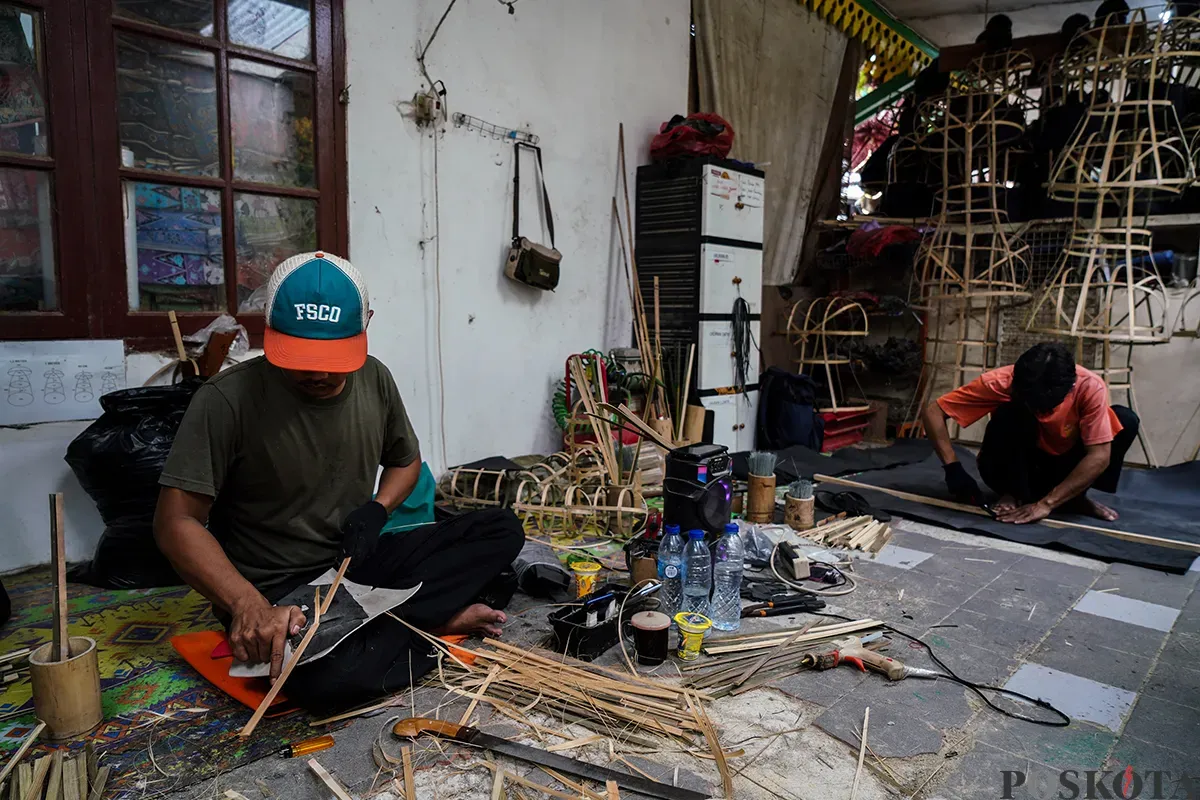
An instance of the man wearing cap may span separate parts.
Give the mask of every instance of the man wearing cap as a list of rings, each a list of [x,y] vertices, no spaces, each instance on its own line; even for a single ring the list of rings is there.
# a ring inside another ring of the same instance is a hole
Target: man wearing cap
[[[350,556],[347,578],[357,583],[395,589],[423,586],[397,613],[411,624],[433,634],[480,633],[498,636],[506,615],[487,603],[498,578],[520,551],[524,537],[519,521],[508,509],[477,512],[415,530],[379,536],[390,515],[411,493],[422,470],[417,440],[390,371],[367,353],[368,293],[361,274],[345,259],[319,252],[294,256],[278,266],[268,282],[264,355],[222,371],[199,388],[185,415],[163,472],[154,528],[157,543],[184,580],[213,603],[215,613],[226,626],[234,656],[252,663],[269,662],[272,679],[280,674],[285,642],[308,622],[300,608],[272,604]],[[319,710],[351,705],[404,687],[436,663],[426,645],[407,626],[385,615],[360,628],[328,655],[294,670],[288,685],[294,699]]]

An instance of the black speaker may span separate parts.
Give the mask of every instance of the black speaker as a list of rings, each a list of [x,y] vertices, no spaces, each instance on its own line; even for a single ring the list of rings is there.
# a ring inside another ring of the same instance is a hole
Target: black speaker
[[[692,529],[702,529],[714,536],[720,536],[731,519],[732,491],[732,461],[724,445],[697,443],[673,450],[666,455],[663,523],[679,525],[683,534]]]

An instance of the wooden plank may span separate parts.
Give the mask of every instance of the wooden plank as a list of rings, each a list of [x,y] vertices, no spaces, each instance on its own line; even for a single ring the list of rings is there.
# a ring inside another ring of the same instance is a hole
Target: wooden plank
[[[63,763],[62,774],[62,781],[63,795],[64,800],[87,800],[79,796],[78,769],[77,758],[66,758]]]
[[[5,781],[38,737],[46,727],[45,723],[40,722],[35,728],[17,749],[3,769],[0,772],[0,785],[3,785]]]
[[[49,773],[53,760],[52,756],[48,755],[40,758],[34,764],[31,782],[24,795],[23,800],[41,800],[42,796],[42,791]]]
[[[102,800],[105,787],[110,774],[110,766],[106,765],[98,768],[96,777],[92,784],[88,800]]]
[[[65,752],[63,750],[59,750],[54,753],[50,771],[47,781],[45,800],[61,800],[62,794],[62,770]]]
[[[606,781],[606,786],[607,800],[620,800],[619,787],[615,780]]]
[[[1187,542],[1086,524],[1047,518],[1039,521],[1040,524],[1063,529],[1082,530],[1135,543],[1180,550],[1200,554],[1200,543]],[[831,483],[863,490],[880,492],[896,498],[975,515],[989,517],[990,513],[979,507],[868,484],[830,476],[818,474],[814,476],[814,480],[821,483]]]
[[[402,763],[406,800],[417,800],[415,789],[415,781],[411,754],[412,746],[404,746],[401,751]]]
[[[56,662],[69,658],[70,646],[67,622],[68,618],[65,543],[64,539],[65,529],[62,493],[51,493],[49,497],[50,526],[51,567],[53,584],[52,607],[53,612],[52,645],[52,657]]]
[[[310,769],[339,800],[354,800],[344,788],[319,762],[314,759],[308,759],[307,764]],[[412,798],[408,798],[405,800],[412,800]]]
[[[89,787],[87,758],[86,754],[82,754],[76,757],[76,767],[77,789],[80,800],[88,800],[88,787]]]

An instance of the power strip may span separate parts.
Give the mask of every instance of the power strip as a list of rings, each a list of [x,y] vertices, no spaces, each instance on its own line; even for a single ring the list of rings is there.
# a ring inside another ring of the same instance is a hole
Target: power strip
[[[810,575],[810,563],[807,557],[798,551],[789,543],[785,541],[779,544],[778,552],[783,562],[784,569],[791,574],[792,580],[801,580],[808,579]]]

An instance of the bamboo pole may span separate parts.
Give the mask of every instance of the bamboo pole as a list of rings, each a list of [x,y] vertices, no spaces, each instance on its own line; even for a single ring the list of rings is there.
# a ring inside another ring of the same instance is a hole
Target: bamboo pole
[[[1049,527],[1087,531],[1130,542],[1186,551],[1200,554],[1200,544],[1175,540],[1081,523],[1046,518],[1038,522]],[[831,483],[863,490],[880,492],[899,499],[980,516],[991,516],[989,512],[979,507],[868,484],[831,476],[816,474],[813,479],[820,483]]]

